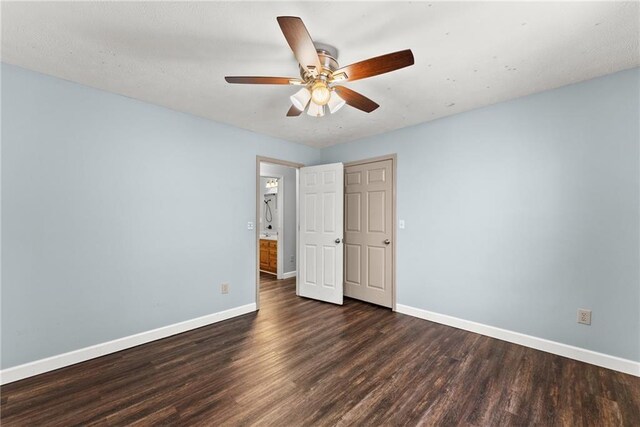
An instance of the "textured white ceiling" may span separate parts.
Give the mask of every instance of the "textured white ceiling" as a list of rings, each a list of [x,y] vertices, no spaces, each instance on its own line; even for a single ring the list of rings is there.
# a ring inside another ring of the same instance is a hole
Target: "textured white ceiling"
[[[640,65],[638,2],[346,2],[337,3],[315,2],[176,2],[150,3],[144,2],[20,3],[2,2],[2,60],[8,63],[287,140],[322,147],[388,131]],[[222,79],[226,75],[298,76],[297,65],[275,20],[278,15],[301,16],[315,40],[336,46],[339,50],[338,62],[343,65],[409,47],[415,53],[415,66],[347,85],[382,105],[370,115],[348,107],[334,115],[318,119],[303,115],[294,119],[285,117],[295,87],[275,86],[229,85]]]

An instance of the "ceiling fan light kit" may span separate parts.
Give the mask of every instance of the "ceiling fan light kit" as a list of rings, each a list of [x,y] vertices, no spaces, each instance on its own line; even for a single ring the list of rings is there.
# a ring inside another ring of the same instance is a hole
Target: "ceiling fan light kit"
[[[377,103],[362,95],[337,83],[357,80],[382,74],[415,64],[411,50],[404,50],[369,59],[340,68],[336,59],[337,51],[334,47],[318,43],[314,43],[301,19],[297,17],[278,17],[277,20],[283,33],[299,64],[301,78],[275,77],[229,76],[224,78],[228,83],[241,84],[268,84],[305,86],[290,97],[292,105],[287,113],[287,117],[296,117],[306,110],[307,114],[314,117],[324,117],[327,108],[332,115],[346,104],[365,112],[369,113],[380,107]]]
[[[313,102],[309,104],[307,111],[307,115],[314,117],[323,117],[325,114],[325,106],[323,105],[319,105]]]
[[[346,104],[346,101],[342,98],[334,91],[331,91],[331,96],[329,100],[327,105],[329,108],[331,114],[334,114],[336,112]]]
[[[324,81],[320,80],[316,80],[311,87],[311,97],[314,103],[321,105],[326,105],[329,101],[330,96],[331,92],[327,85]]]
[[[290,97],[291,102],[298,110],[302,111],[305,109],[311,98],[311,92],[305,87],[304,87]]]

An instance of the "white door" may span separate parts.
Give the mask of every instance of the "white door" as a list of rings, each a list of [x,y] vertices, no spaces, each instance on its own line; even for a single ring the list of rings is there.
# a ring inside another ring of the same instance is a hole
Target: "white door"
[[[393,170],[392,159],[345,167],[345,237],[344,241],[345,251],[345,273],[344,291],[346,296],[391,308],[393,303],[392,284],[393,254],[392,250],[393,240],[392,204],[393,200]]]
[[[344,171],[342,163],[331,164],[300,168],[300,206],[299,211],[300,219],[299,288],[299,295],[305,297],[342,305],[343,301],[343,217]]]

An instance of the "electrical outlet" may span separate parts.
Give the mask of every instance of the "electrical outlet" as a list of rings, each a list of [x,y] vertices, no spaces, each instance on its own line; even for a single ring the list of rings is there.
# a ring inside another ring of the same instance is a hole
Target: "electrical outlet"
[[[587,325],[591,325],[591,310],[583,309],[578,309],[577,320],[578,323]]]
[[[404,229],[405,227],[405,221],[403,220],[399,220],[399,229]]]
[[[222,283],[221,286],[221,293],[224,294],[228,294],[229,292],[229,284],[227,283]]]
[[[247,229],[250,230],[254,230],[254,223],[251,221],[250,220],[247,224]]]

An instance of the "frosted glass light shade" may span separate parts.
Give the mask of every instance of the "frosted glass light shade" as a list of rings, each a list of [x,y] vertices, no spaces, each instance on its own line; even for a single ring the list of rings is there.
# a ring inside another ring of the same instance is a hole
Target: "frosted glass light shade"
[[[324,82],[318,81],[312,85],[311,92],[311,97],[313,102],[319,105],[326,105],[330,99],[331,91]]]
[[[303,111],[309,102],[311,95],[310,91],[306,87],[301,89],[295,94],[290,97],[291,102],[298,110]]]
[[[346,104],[346,101],[339,96],[335,91],[331,91],[331,96],[327,105],[329,108],[331,114],[332,114],[336,112]]]
[[[325,113],[324,110],[324,105],[319,105],[312,102],[311,104],[310,102],[307,112],[308,115],[316,117],[323,117]]]

